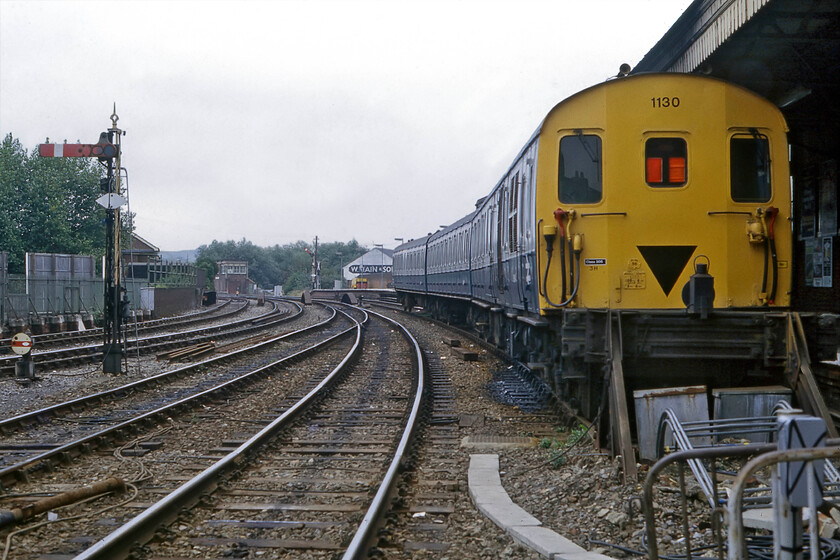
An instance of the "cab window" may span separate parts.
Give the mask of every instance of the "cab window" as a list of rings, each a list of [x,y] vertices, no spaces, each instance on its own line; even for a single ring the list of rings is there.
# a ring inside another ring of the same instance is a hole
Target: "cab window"
[[[652,187],[681,187],[687,183],[687,148],[686,141],[681,138],[649,138],[645,144],[645,175],[646,183]]]
[[[560,142],[558,185],[559,200],[564,203],[598,203],[602,197],[602,172],[601,139],[595,135],[581,134],[563,137]]]
[[[731,196],[734,202],[768,202],[771,197],[769,143],[766,136],[755,133],[751,135],[737,135],[732,137],[730,141],[730,164]]]

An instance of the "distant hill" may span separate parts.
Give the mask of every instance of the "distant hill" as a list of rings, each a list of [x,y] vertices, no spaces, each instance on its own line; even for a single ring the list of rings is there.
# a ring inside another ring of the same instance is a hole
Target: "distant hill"
[[[192,250],[172,251],[160,251],[160,256],[163,261],[189,263],[195,262],[196,259],[197,249]]]

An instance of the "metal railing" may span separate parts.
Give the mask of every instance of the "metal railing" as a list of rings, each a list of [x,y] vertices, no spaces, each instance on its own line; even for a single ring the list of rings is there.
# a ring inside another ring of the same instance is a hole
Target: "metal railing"
[[[834,441],[834,446],[829,447],[777,450],[757,456],[748,462],[740,471],[733,484],[727,509],[729,526],[728,545],[728,560],[745,560],[750,557],[744,536],[743,511],[743,496],[748,482],[755,472],[763,468],[784,462],[791,463],[803,460],[808,467],[802,469],[806,473],[808,486],[812,491],[808,492],[809,528],[809,548],[811,560],[821,559],[819,531],[819,518],[816,488],[818,484],[811,464],[816,461],[840,457],[840,442]],[[774,520],[776,531],[774,531],[774,544],[784,552],[776,558],[800,558],[803,541],[797,542],[802,536],[788,535],[795,540],[790,544],[783,542],[783,536],[779,535],[782,523],[790,523],[790,519],[780,520],[777,515]],[[797,515],[788,508],[785,513]],[[774,500],[778,493],[774,491]]]
[[[832,457],[840,457],[840,439],[830,439],[826,441],[827,447],[777,451],[777,443],[717,446],[678,451],[665,456],[654,464],[648,472],[643,488],[642,507],[645,520],[645,539],[649,560],[656,560],[660,558],[654,502],[654,489],[661,475],[670,468],[676,468],[680,494],[680,511],[675,513],[679,515],[684,547],[683,559],[689,560],[700,555],[693,548],[693,538],[686,487],[685,472],[687,466],[693,461],[706,465],[712,498],[704,509],[709,515],[708,521],[717,558],[735,560],[745,560],[747,556],[743,518],[744,511],[762,502],[766,506],[768,502],[767,497],[748,496],[760,492],[765,494],[769,492],[771,487],[747,488],[747,481],[753,481],[756,470],[785,461],[816,461]],[[720,488],[721,472],[720,464],[724,461],[743,460],[753,457],[739,472],[728,494]],[[811,555],[819,554],[820,541],[812,536],[810,542],[815,542],[817,546],[811,546]],[[812,532],[816,530],[818,524],[816,511],[812,511]],[[829,483],[832,478],[830,466],[827,470]],[[728,535],[724,535],[724,525],[729,527]]]

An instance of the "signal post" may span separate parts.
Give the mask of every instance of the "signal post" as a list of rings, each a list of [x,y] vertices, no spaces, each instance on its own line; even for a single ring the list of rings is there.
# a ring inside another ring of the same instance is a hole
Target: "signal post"
[[[43,157],[96,157],[108,170],[105,178],[100,179],[100,187],[103,194],[96,201],[106,209],[106,244],[104,302],[103,372],[119,374],[124,354],[124,347],[122,340],[121,320],[128,308],[128,302],[121,284],[120,249],[120,208],[127,200],[121,196],[121,137],[124,133],[117,125],[118,118],[115,108],[111,116],[112,126],[100,134],[99,142],[95,144],[40,144],[38,153]]]

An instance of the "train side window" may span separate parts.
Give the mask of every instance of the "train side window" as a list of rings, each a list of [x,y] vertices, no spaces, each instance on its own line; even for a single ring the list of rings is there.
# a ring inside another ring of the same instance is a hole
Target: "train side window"
[[[685,140],[681,138],[649,138],[645,144],[645,178],[648,185],[652,187],[681,187],[687,182],[687,145]]]
[[[601,140],[598,136],[579,133],[574,135],[563,137],[560,142],[558,185],[559,200],[564,203],[598,203],[602,197],[602,171]]]
[[[749,135],[741,135],[733,136],[730,141],[730,177],[731,197],[736,202],[768,202],[771,196],[769,143],[767,137],[756,133]]]

